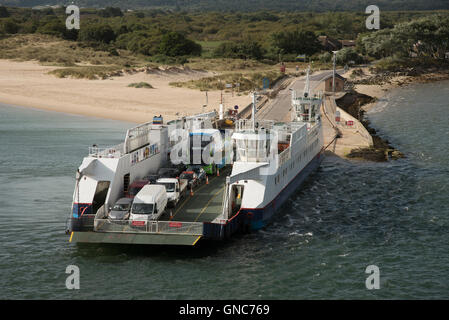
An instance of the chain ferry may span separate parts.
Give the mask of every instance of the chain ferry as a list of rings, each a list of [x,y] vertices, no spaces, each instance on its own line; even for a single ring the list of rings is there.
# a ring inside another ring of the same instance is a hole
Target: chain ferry
[[[247,232],[264,228],[287,200],[320,164],[323,158],[323,135],[320,110],[323,100],[321,94],[311,96],[307,79],[306,86],[303,93],[292,92],[291,122],[277,122],[257,119],[255,95],[251,107],[253,116],[249,119],[226,119],[221,108],[219,115],[215,112],[186,117],[164,124],[160,118],[128,130],[122,144],[107,148],[91,147],[77,171],[72,207],[66,229],[70,242],[169,245],[195,245],[201,240],[223,240],[239,232]],[[211,155],[212,162],[206,163],[202,160],[189,166],[193,158],[190,154],[195,152]],[[129,190],[134,181],[143,181],[140,191],[131,195]],[[206,137],[210,139],[195,146],[191,137]],[[146,186],[158,183],[158,178],[163,178],[165,188]],[[169,194],[176,204],[169,207],[165,193]],[[171,138],[178,131],[187,133],[177,140]],[[217,135],[223,143],[214,145],[213,135]],[[179,154],[184,161],[174,163],[174,156]],[[179,147],[178,141],[184,142],[185,150]],[[158,176],[162,168],[172,168],[163,171],[165,175]]]

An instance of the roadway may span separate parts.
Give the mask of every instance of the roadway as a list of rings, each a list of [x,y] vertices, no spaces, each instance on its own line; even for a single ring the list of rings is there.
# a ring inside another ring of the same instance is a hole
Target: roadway
[[[306,81],[306,76],[303,76],[296,79],[285,89],[279,92],[276,98],[261,109],[257,113],[257,118],[263,120],[273,120],[277,122],[285,122],[291,120],[290,116],[291,104],[291,90],[297,91],[297,92],[302,94],[304,90],[305,85]],[[310,87],[311,92],[313,92],[323,79],[332,74],[333,70],[329,71],[323,71],[313,75],[309,75]],[[337,70],[337,73],[344,71],[342,70]]]
[[[193,189],[193,196],[188,192],[185,198],[181,200],[175,208],[168,208],[161,218],[160,220],[168,220],[184,222],[209,222],[215,219],[222,212],[223,194],[227,175],[230,175],[230,168],[228,167],[220,170],[220,176],[208,176],[209,184],[205,183]],[[172,218],[170,220],[170,213],[172,214]]]

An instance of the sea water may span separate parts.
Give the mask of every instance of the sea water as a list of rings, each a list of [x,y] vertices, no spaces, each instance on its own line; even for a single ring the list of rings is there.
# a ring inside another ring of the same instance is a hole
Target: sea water
[[[224,242],[201,243],[196,248],[87,244],[70,244],[64,230],[70,210],[76,170],[91,145],[106,146],[120,143],[132,124],[0,105],[0,299],[285,299],[449,299],[449,196],[449,159],[448,155],[449,127],[449,81],[431,84],[417,85],[395,90],[367,114],[373,126],[397,148],[407,155],[405,159],[385,163],[355,162],[327,156],[320,169],[286,203],[269,226],[257,232],[238,236]],[[67,265],[77,265],[80,271],[80,290],[68,290],[65,286]],[[379,267],[380,289],[367,290],[366,279],[371,275],[364,272],[370,264]]]

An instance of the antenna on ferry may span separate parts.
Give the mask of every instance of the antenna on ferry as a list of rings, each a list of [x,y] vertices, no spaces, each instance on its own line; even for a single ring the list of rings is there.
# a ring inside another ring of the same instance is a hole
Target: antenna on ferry
[[[253,92],[252,110],[252,125],[254,132],[256,129],[256,118],[255,120],[256,112],[256,91]]]
[[[310,64],[307,69],[306,79],[306,83],[304,88],[304,92],[303,96],[307,98],[309,96],[310,90],[310,81],[309,77],[310,71]]]

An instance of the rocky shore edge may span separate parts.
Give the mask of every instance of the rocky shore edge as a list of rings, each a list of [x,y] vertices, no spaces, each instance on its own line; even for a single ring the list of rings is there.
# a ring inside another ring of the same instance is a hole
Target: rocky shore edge
[[[365,112],[363,106],[371,103],[375,103],[377,99],[368,95],[360,93],[353,89],[336,101],[337,105],[352,116],[360,121],[360,122],[367,130],[373,138],[373,146],[365,148],[357,148],[352,150],[347,156],[348,158],[365,160],[377,162],[383,162],[391,160],[395,160],[406,157],[405,155],[390,144],[388,140],[377,135],[376,130],[370,126],[369,120],[364,118]]]
[[[442,68],[424,68],[420,67],[408,68],[399,72],[388,72],[376,73],[369,76],[364,76],[362,69],[353,70],[354,75],[361,77],[357,80],[348,80],[347,86],[351,89],[341,98],[336,100],[337,105],[344,110],[360,121],[373,138],[373,146],[368,148],[357,148],[352,150],[347,156],[348,158],[380,162],[402,159],[406,157],[401,151],[392,146],[388,140],[379,136],[376,131],[371,125],[369,120],[364,117],[365,113],[364,106],[376,103],[378,98],[358,92],[354,88],[358,85],[368,85],[377,86],[387,91],[393,88],[401,87],[413,84],[426,83],[449,80],[449,66]],[[382,88],[385,85],[387,89]]]

